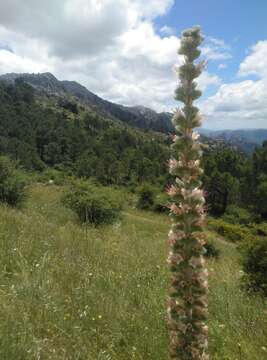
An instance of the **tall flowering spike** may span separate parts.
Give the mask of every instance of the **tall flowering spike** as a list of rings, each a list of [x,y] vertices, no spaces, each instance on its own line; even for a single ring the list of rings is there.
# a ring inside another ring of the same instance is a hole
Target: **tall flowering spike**
[[[170,173],[175,176],[175,183],[167,190],[171,198],[170,214],[172,218],[172,227],[169,233],[170,252],[168,257],[168,261],[172,275],[168,303],[168,324],[170,331],[170,358],[182,360],[208,360],[207,345],[208,329],[206,324],[207,316],[207,271],[203,257],[205,240],[203,229],[205,219],[204,202],[205,204],[200,178],[202,171],[200,167],[201,145],[198,139],[198,134],[192,130],[201,125],[201,118],[197,107],[193,106],[193,102],[201,96],[201,92],[197,88],[195,80],[201,73],[205,65],[204,63],[194,63],[201,53],[198,47],[203,40],[198,26],[183,32],[179,52],[184,58],[184,62],[180,67],[178,72],[180,83],[176,91],[176,100],[180,101],[185,104],[180,110],[179,108],[172,119],[178,136],[175,136],[172,144],[173,156],[169,161]]]

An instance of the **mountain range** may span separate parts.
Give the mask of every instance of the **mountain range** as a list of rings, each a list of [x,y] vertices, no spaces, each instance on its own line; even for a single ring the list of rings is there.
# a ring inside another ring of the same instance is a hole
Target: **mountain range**
[[[6,74],[0,76],[0,80],[13,83],[18,79],[22,80],[33,87],[37,92],[48,96],[69,97],[76,99],[80,103],[89,107],[101,115],[116,121],[120,121],[129,125],[135,127],[145,130],[152,130],[157,132],[170,133],[175,131],[171,121],[172,114],[167,112],[158,113],[152,109],[142,106],[125,106],[105,100],[93,93],[77,82],[73,81],[60,81],[52,74],[48,72],[45,73],[33,74],[23,73],[25,74],[13,73]],[[219,142],[223,142],[235,147],[240,150],[247,153],[252,153],[255,148],[262,145],[263,141],[267,140],[267,129],[251,129],[229,130],[219,130],[215,131],[202,128],[198,131],[204,136]]]
[[[114,120],[119,120],[132,126],[147,130],[151,130],[168,133],[173,131],[173,126],[171,122],[172,114],[164,112],[162,113],[158,113],[151,109],[141,106],[137,106],[129,107],[113,103],[103,99],[91,92],[85,87],[74,81],[59,81],[52,73],[32,74],[28,74],[8,73],[10,74],[1,75],[0,80],[7,81],[13,83],[18,79],[21,79],[40,93],[57,96],[70,96],[76,98],[79,102],[92,108],[102,115],[113,119]]]
[[[239,149],[246,153],[252,153],[255,149],[257,147],[261,146],[263,142],[267,140],[267,129],[247,129],[225,130],[216,130],[216,131],[204,129],[198,129],[201,134],[218,141],[222,141]]]

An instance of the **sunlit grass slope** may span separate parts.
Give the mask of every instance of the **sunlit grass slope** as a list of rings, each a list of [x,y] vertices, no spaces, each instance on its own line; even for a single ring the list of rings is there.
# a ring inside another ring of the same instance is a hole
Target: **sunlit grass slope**
[[[31,189],[31,196],[23,210],[15,210],[0,206],[0,360],[41,359],[121,360],[128,359],[159,360],[167,359],[167,331],[165,325],[165,300],[168,283],[168,272],[166,268],[166,236],[169,226],[167,217],[126,208],[121,223],[98,228],[80,226],[74,214],[60,204],[62,189],[55,187],[36,186]],[[240,272],[236,248],[232,245],[218,240],[218,246],[221,250],[221,258],[210,262],[210,322],[211,332],[210,337],[211,359],[222,360],[231,359],[264,360],[267,356],[267,320],[266,305],[258,298],[250,298],[238,289]]]

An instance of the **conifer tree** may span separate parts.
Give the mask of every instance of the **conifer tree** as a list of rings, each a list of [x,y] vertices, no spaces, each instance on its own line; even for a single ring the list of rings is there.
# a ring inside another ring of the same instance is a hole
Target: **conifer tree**
[[[170,332],[170,358],[182,360],[207,360],[207,342],[208,328],[206,324],[207,314],[207,272],[203,256],[203,247],[205,243],[203,228],[205,217],[204,205],[205,201],[201,187],[200,177],[202,170],[200,166],[201,150],[201,145],[198,139],[199,135],[192,130],[201,125],[201,118],[198,108],[193,106],[193,102],[201,96],[201,92],[197,88],[195,80],[201,73],[205,65],[204,62],[194,63],[201,53],[198,47],[203,40],[198,26],[183,32],[179,52],[183,56],[184,60],[178,71],[180,81],[176,93],[176,100],[181,101],[185,105],[174,114],[173,121],[177,134],[172,145],[173,156],[169,162],[170,173],[176,177],[173,185],[169,187],[168,192],[171,198],[170,212],[172,219],[172,227],[169,234],[170,251],[168,261],[172,275],[171,280],[171,287],[168,299],[168,324]]]

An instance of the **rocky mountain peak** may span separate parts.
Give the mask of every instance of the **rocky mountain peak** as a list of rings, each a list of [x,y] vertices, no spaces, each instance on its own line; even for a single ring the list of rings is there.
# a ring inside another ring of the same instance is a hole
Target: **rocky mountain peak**
[[[0,80],[13,82],[17,79],[20,78],[38,91],[46,94],[58,96],[69,96],[76,97],[80,102],[93,108],[101,114],[111,118],[114,120],[119,120],[133,126],[144,129],[162,132],[169,132],[173,131],[173,127],[171,123],[171,114],[167,113],[161,113],[159,114],[153,110],[143,106],[128,107],[110,102],[101,98],[95,94],[91,92],[85,87],[74,81],[59,81],[54,75],[49,72],[33,74],[23,74],[11,73],[0,76]]]

